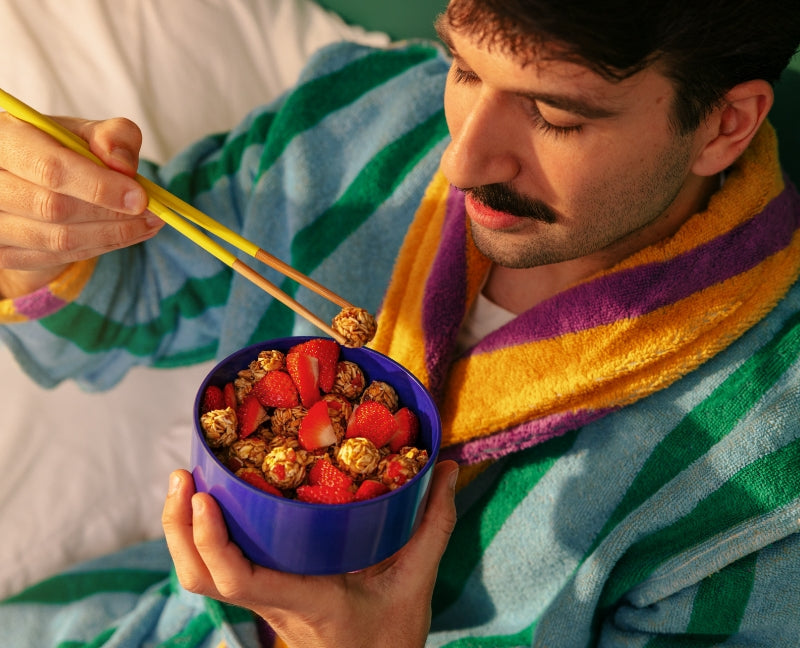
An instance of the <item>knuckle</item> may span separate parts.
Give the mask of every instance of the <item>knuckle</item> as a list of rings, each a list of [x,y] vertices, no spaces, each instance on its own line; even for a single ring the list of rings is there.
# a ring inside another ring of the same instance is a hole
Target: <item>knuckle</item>
[[[202,579],[195,572],[188,573],[184,570],[176,570],[176,574],[181,585],[187,591],[198,594],[205,594],[209,591]]]
[[[224,599],[231,600],[241,600],[245,597],[246,593],[242,588],[240,584],[233,579],[225,578],[217,578],[215,581],[215,586],[217,591]]]
[[[37,158],[34,163],[34,173],[39,182],[45,187],[52,189],[58,189],[63,185],[66,170],[63,161],[56,156],[48,155]]]
[[[65,202],[59,194],[51,191],[39,192],[36,202],[36,212],[43,221],[50,223],[58,223],[63,222],[66,217],[66,207]]]
[[[68,226],[62,225],[54,225],[51,229],[49,237],[49,248],[55,252],[63,254],[73,251],[74,244],[72,239],[71,230]]]

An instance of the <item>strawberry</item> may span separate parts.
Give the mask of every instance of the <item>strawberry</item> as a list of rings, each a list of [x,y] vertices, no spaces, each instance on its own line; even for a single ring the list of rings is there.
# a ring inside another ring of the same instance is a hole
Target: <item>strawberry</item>
[[[264,408],[257,398],[252,393],[244,398],[242,404],[236,409],[237,419],[237,427],[240,438],[245,438],[254,432],[267,418],[267,414]]]
[[[327,402],[320,400],[311,407],[301,421],[298,432],[298,440],[302,448],[308,451],[312,451],[321,448],[334,444],[337,440],[336,434],[328,412]]]
[[[361,437],[369,439],[377,448],[381,448],[390,440],[397,430],[398,425],[390,410],[384,405],[375,401],[366,401],[356,407],[348,424],[346,432],[346,438]]]
[[[238,405],[235,393],[235,388],[233,382],[229,382],[224,385],[223,390],[223,394],[225,405],[226,407],[230,407],[231,409],[236,410]]]
[[[308,476],[308,482],[311,486],[320,484],[331,486],[337,488],[348,489],[353,483],[352,478],[340,469],[335,466],[327,459],[318,459],[313,465],[309,471]]]
[[[357,489],[354,496],[355,501],[361,501],[373,498],[386,493],[390,490],[388,486],[380,482],[369,479],[361,483],[361,484]]]
[[[330,504],[342,504],[349,503],[354,501],[354,494],[349,490],[321,484],[315,485],[303,485],[298,487],[296,491],[298,500],[311,503]]]
[[[277,488],[268,482],[260,475],[254,471],[242,470],[236,474],[239,478],[253,486],[271,494],[281,497],[283,497],[283,493]]]
[[[218,386],[214,385],[209,385],[206,389],[203,396],[201,407],[201,414],[204,414],[210,411],[215,410],[225,409],[226,406],[222,389]]]
[[[334,340],[323,338],[315,338],[296,345],[290,349],[290,352],[301,352],[317,358],[319,365],[319,387],[324,392],[328,392],[332,389],[336,375],[340,351],[339,344]]]
[[[398,427],[396,432],[391,438],[388,443],[390,451],[394,453],[398,452],[403,446],[413,446],[416,442],[419,431],[419,421],[416,415],[408,407],[403,407],[393,414]]]
[[[274,370],[268,372],[257,382],[253,385],[252,392],[264,407],[272,407],[289,408],[294,407],[300,404],[297,389],[290,375],[286,372],[282,370]]]
[[[297,389],[302,404],[305,408],[309,408],[321,398],[319,387],[319,362],[317,358],[303,352],[298,351],[288,353],[285,358],[287,370],[292,378]]]

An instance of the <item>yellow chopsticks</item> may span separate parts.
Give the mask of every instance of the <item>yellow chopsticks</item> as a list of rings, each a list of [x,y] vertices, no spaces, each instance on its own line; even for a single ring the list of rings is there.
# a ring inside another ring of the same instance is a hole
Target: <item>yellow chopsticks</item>
[[[354,307],[336,294],[187,203],[141,175],[137,174],[136,179],[145,189],[149,198],[148,209],[192,241],[342,344],[346,342],[346,338],[212,239],[189,223],[190,221],[344,309]],[[100,165],[105,166],[101,160],[89,150],[87,143],[70,131],[0,88],[0,106],[10,114],[44,131],[65,146]]]

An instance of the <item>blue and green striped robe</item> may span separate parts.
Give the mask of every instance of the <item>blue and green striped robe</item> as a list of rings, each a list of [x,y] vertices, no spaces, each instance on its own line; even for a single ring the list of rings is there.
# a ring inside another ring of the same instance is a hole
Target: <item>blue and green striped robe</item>
[[[496,461],[458,494],[459,523],[440,567],[429,646],[676,647],[797,645],[800,632],[800,288],[796,285],[771,313],[728,348],[670,387],[569,433]],[[349,299],[373,311],[379,308],[400,244],[448,140],[441,99],[448,63],[437,50],[421,44],[382,52],[346,44],[327,49],[313,60],[297,89],[271,106],[256,110],[237,130],[202,141],[162,168],[143,168],[168,188]],[[77,298],[37,318],[0,327],[0,334],[32,376],[46,386],[71,377],[92,389],[111,388],[133,363],[173,366],[219,357],[253,341],[290,333],[315,333],[307,324],[170,230],[150,242],[102,257]],[[179,590],[163,543],[156,541],[89,563],[25,591],[0,605],[4,644],[11,646],[217,646],[223,639],[230,648],[256,645],[255,627],[246,613]],[[324,301],[267,270],[265,274],[325,319],[335,313]]]

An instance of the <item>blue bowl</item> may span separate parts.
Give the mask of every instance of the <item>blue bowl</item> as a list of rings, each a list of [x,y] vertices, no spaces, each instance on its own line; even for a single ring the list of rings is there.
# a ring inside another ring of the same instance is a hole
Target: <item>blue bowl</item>
[[[410,372],[388,357],[371,349],[341,347],[341,359],[353,361],[361,367],[367,380],[383,380],[394,387],[402,404],[416,412],[420,423],[419,445],[428,451],[430,459],[420,472],[400,488],[370,500],[338,505],[313,504],[269,494],[235,477],[214,454],[206,442],[199,421],[202,395],[209,384],[221,386],[230,381],[264,349],[286,350],[310,337],[291,337],[267,341],[239,350],[218,364],[201,384],[194,406],[194,429],[191,448],[191,467],[197,490],[210,493],[220,505],[231,536],[248,558],[256,564],[282,571],[303,574],[335,574],[356,571],[377,563],[392,555],[406,544],[418,526],[426,505],[433,468],[440,448],[441,424],[438,411],[429,392]]]

